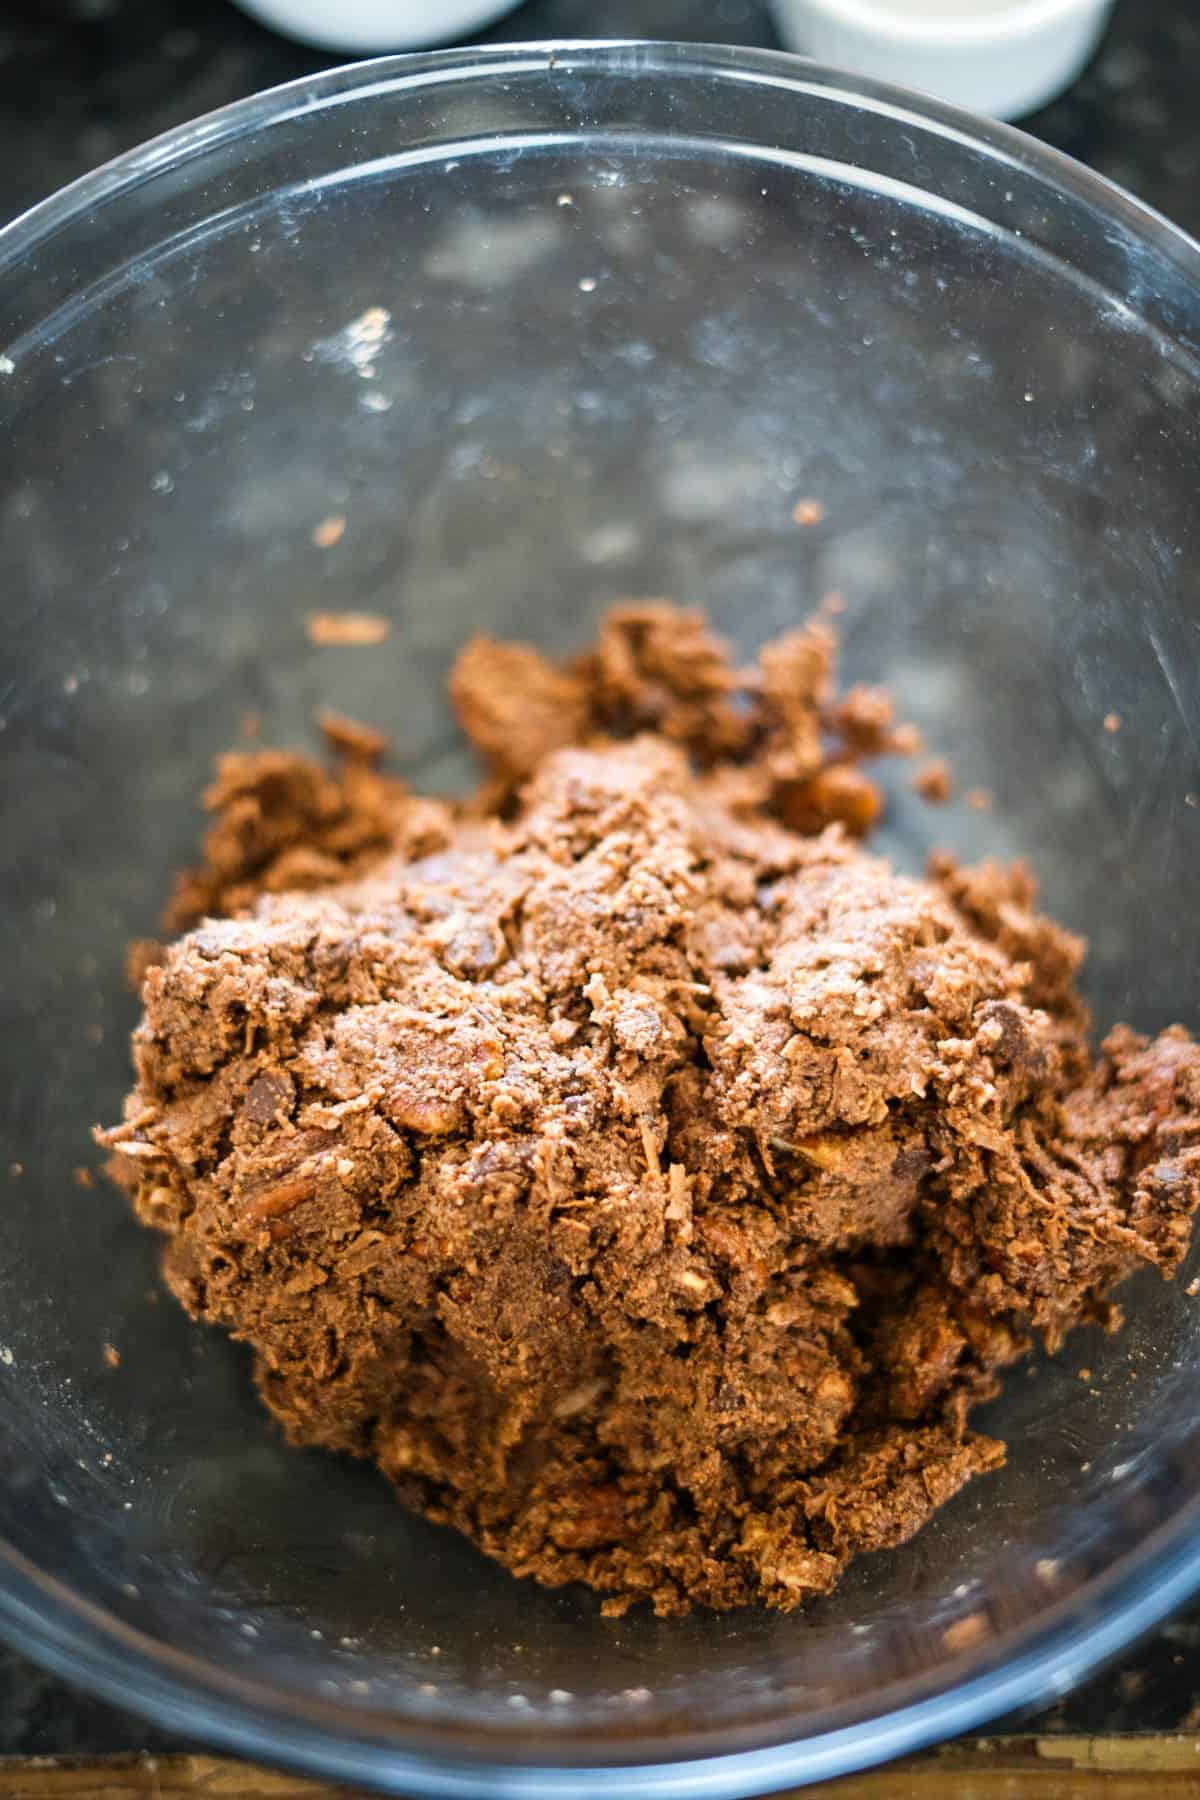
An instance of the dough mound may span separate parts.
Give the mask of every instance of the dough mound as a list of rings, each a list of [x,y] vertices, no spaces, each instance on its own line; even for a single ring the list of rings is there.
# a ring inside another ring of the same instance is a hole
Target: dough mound
[[[904,1541],[969,1479],[1003,1461],[1004,1445],[970,1430],[968,1416],[1037,1333],[1054,1345],[1080,1319],[1116,1321],[1106,1296],[1137,1265],[1178,1266],[1200,1196],[1200,1050],[1176,1027],[1152,1042],[1118,1026],[1095,1058],[1074,984],[1084,945],[1038,915],[1026,870],[935,861],[927,880],[903,879],[857,841],[881,808],[860,757],[915,746],[878,690],[833,691],[834,634],[822,618],[765,650],[756,669],[735,671],[699,616],[656,603],[614,611],[593,651],[561,667],[530,649],[477,640],[463,651],[451,685],[463,724],[491,767],[482,795],[462,806],[420,799],[373,767],[377,738],[338,721],[335,772],[278,751],[223,759],[203,868],[181,879],[170,916],[188,931],[147,968],[125,1124],[100,1135],[141,1219],[166,1234],[165,1279],[187,1309],[253,1345],[263,1397],[292,1440],[374,1459],[410,1506],[457,1527],[518,1575],[591,1585],[614,1613],[643,1598],[661,1614],[756,1603],[787,1610],[834,1585],[852,1557]]]

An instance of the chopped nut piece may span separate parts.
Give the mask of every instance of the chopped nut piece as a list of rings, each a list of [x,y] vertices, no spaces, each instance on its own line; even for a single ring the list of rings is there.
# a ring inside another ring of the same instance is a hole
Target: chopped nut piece
[[[832,764],[823,769],[809,781],[780,790],[775,804],[784,822],[794,830],[815,834],[831,823],[840,823],[855,836],[863,836],[877,823],[883,812],[883,795],[877,784],[852,765]]]
[[[383,732],[329,709],[322,709],[318,716],[321,731],[331,749],[340,754],[372,764],[381,759],[389,747],[389,737]]]
[[[320,611],[308,615],[307,630],[310,641],[318,647],[367,646],[377,645],[387,640],[391,630],[390,621],[381,615],[367,612],[346,611],[342,612]]]
[[[345,533],[347,522],[345,515],[335,514],[327,517],[314,527],[311,535],[314,546],[324,549],[330,548],[340,541]]]
[[[974,1612],[955,1621],[943,1632],[943,1641],[950,1652],[959,1653],[976,1647],[987,1639],[991,1631],[987,1616],[981,1612]]]
[[[819,500],[811,497],[805,497],[798,500],[793,507],[792,516],[795,523],[803,527],[813,526],[822,522],[825,517],[825,508]]]

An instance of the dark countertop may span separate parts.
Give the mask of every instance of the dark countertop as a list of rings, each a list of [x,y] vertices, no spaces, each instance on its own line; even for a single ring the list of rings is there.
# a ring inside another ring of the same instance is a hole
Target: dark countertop
[[[167,128],[251,92],[310,73],[338,61],[290,44],[256,26],[223,0],[11,0],[0,15],[0,220],[5,220],[99,162]],[[1182,226],[1200,235],[1200,111],[1194,74],[1200,54],[1200,10],[1192,0],[1123,0],[1101,52],[1073,91],[1025,123],[1035,134],[1111,177]],[[1200,1731],[1200,1604],[1129,1652],[1125,1659],[1032,1722],[1040,1732]],[[68,1688],[16,1654],[0,1648],[0,1754],[82,1754],[177,1747],[175,1740]],[[607,0],[602,12],[603,35],[722,40],[752,45],[778,44],[760,0]],[[484,40],[584,37],[597,33],[596,0],[529,0],[485,35]]]

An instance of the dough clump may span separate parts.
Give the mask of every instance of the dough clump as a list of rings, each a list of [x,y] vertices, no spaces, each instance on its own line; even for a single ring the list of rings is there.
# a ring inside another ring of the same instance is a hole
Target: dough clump
[[[1200,1195],[1200,1051],[1179,1027],[1151,1041],[1119,1025],[1093,1055],[1075,982],[1084,944],[1038,914],[1027,869],[935,860],[926,879],[902,878],[860,842],[882,807],[862,758],[914,746],[879,689],[835,690],[833,628],[820,616],[737,670],[700,615],[650,602],[613,610],[592,650],[567,664],[481,637],[463,649],[451,682],[458,715],[489,769],[481,795],[458,805],[419,797],[378,769],[379,735],[338,719],[328,727],[334,767],[273,750],[230,754],[219,765],[203,866],[180,879],[169,917],[179,939],[147,960],[125,1123],[100,1136],[141,1220],[165,1234],[165,1280],[186,1309],[253,1345],[262,1397],[291,1440],[373,1459],[409,1505],[458,1528],[517,1575],[591,1585],[614,1613],[643,1598],[661,1614],[757,1603],[786,1610],[831,1588],[854,1556],[904,1541],[966,1482],[1003,1461],[1004,1445],[971,1430],[968,1417],[1037,1334],[1054,1346],[1080,1320],[1116,1321],[1108,1293],[1137,1266],[1178,1267]]]

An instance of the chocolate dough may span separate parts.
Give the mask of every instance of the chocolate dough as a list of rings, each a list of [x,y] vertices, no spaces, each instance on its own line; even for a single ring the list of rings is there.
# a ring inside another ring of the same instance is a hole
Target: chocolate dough
[[[262,1396],[291,1439],[375,1459],[408,1504],[457,1527],[518,1575],[591,1584],[614,1613],[645,1597],[660,1614],[754,1603],[785,1609],[832,1587],[853,1556],[905,1540],[971,1477],[1003,1461],[1003,1444],[970,1430],[968,1415],[1038,1333],[1054,1346],[1077,1320],[1115,1321],[1107,1293],[1138,1264],[1177,1267],[1200,1194],[1200,1051],[1178,1027],[1151,1041],[1118,1026],[1094,1058],[1075,984],[1083,943],[1036,913],[1026,870],[935,861],[927,880],[901,878],[855,839],[881,808],[860,758],[906,744],[878,690],[833,691],[833,630],[820,617],[737,672],[698,616],[653,604],[614,612],[593,651],[560,667],[527,648],[476,640],[461,655],[451,686],[463,725],[491,767],[483,796],[459,806],[418,798],[374,768],[375,735],[331,723],[337,770],[268,750],[221,762],[204,866],[179,883],[172,921],[193,927],[147,973],[125,1124],[101,1136],[142,1220],[166,1234],[165,1279],[188,1310],[254,1345]]]

